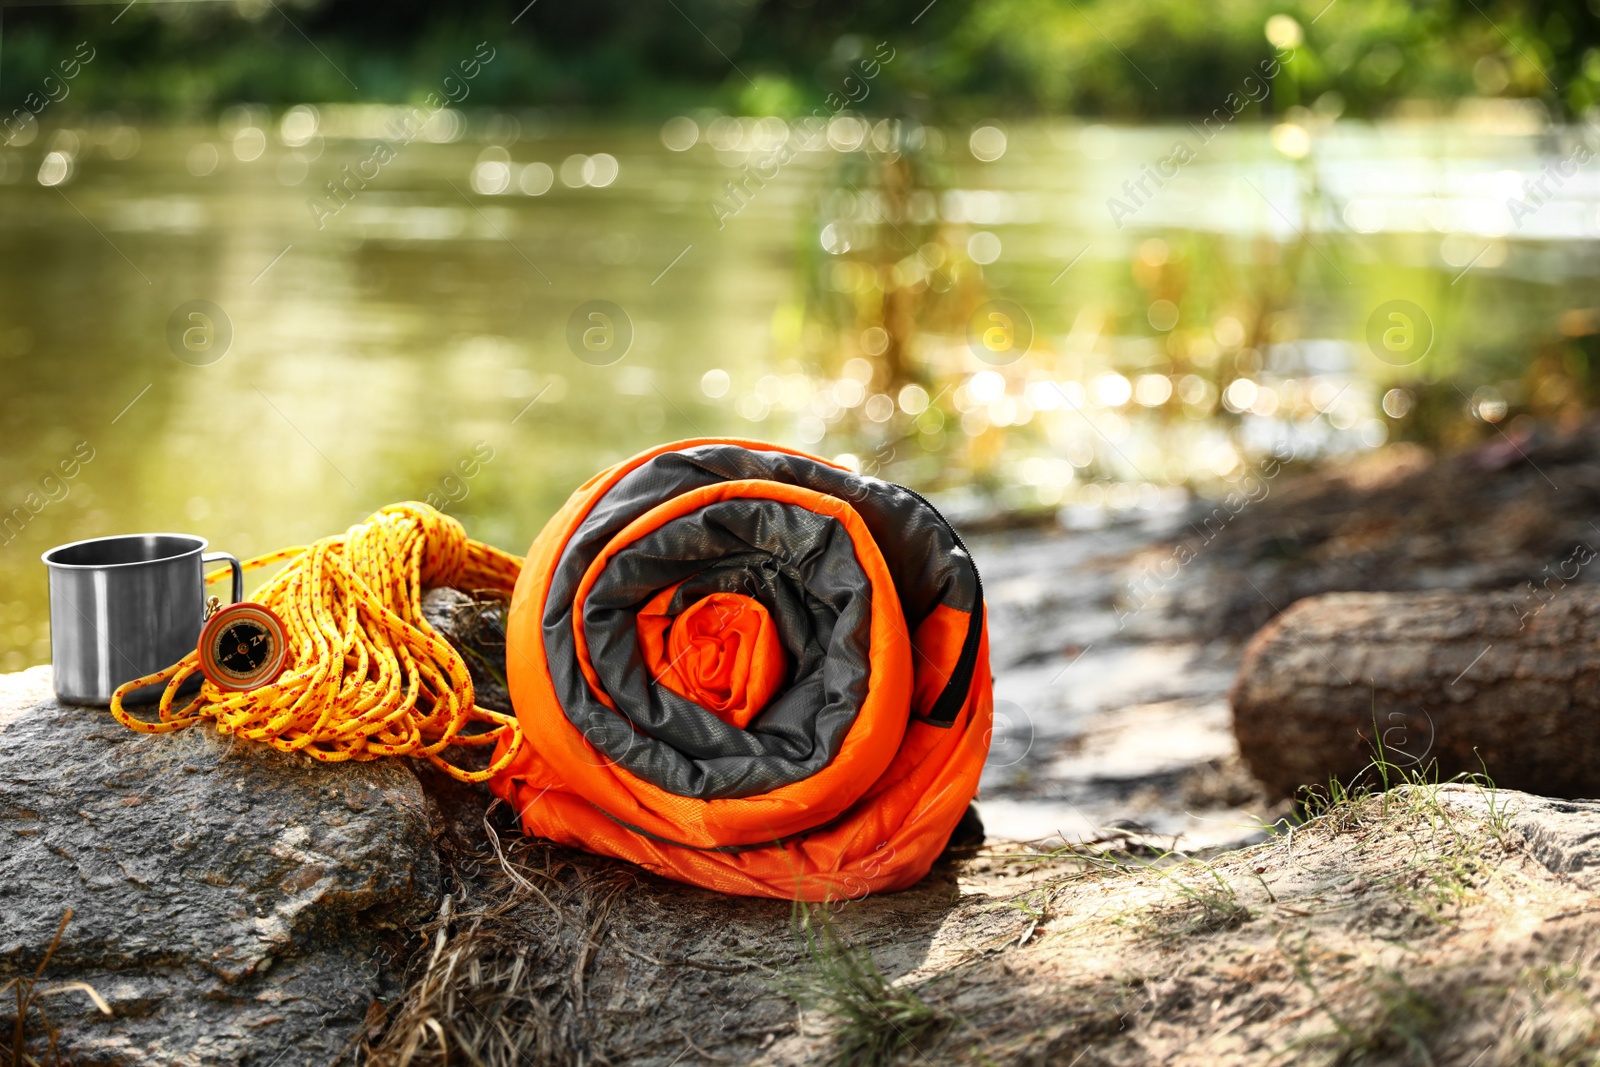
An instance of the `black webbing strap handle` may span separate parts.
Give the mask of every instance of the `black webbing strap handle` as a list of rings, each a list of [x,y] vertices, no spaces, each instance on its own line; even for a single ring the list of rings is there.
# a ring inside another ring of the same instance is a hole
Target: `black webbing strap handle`
[[[952,725],[966,702],[976,668],[984,621],[984,604],[981,578],[971,553],[948,520],[923,495],[903,486],[897,486],[908,492],[926,507],[946,526],[957,546],[965,555],[973,575],[975,586],[974,600],[961,653],[956,666],[935,704],[926,716],[912,715],[919,721],[946,728]]]

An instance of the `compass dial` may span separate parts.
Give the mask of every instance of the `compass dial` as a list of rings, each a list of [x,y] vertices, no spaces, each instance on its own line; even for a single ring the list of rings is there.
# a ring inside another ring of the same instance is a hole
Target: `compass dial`
[[[223,607],[205,623],[198,647],[201,670],[207,679],[220,688],[233,691],[254,689],[271,681],[281,672],[288,650],[287,634],[282,623],[274,613],[260,604],[241,602]]]

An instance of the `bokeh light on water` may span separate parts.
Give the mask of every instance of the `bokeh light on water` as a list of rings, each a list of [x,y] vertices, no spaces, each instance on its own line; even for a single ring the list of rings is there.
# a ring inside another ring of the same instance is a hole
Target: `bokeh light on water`
[[[572,488],[603,466],[668,438],[720,435],[763,437],[806,448],[927,492],[963,522],[1012,510],[1058,515],[1071,526],[1181,508],[1193,493],[1219,494],[1268,454],[1305,459],[1359,453],[1401,438],[1446,445],[1525,430],[1528,416],[1572,418],[1593,400],[1588,358],[1600,323],[1592,291],[1600,186],[1583,174],[1521,218],[1508,207],[1573,138],[1512,103],[1380,126],[1337,121],[1334,108],[1295,109],[1274,125],[1225,130],[1165,181],[1158,170],[1193,128],[984,122],[949,130],[840,114],[820,126],[696,111],[653,126],[570,127],[542,112],[438,111],[388,160],[373,150],[403,113],[389,106],[305,104],[289,108],[233,107],[205,126],[136,125],[110,114],[76,119],[1,148],[0,377],[9,404],[0,474],[0,655],[7,670],[48,658],[41,551],[63,540],[141,529],[189,529],[242,556],[336,531],[392,499],[434,499],[488,540],[520,551]],[[201,300],[219,316],[168,318]]]

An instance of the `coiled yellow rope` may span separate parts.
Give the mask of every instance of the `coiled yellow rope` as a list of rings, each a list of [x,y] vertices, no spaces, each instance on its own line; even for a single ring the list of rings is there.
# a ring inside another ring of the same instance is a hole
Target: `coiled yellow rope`
[[[468,538],[460,522],[421,502],[391,504],[340,535],[244,561],[246,570],[289,559],[293,561],[253,598],[278,614],[289,634],[289,651],[283,672],[272,682],[245,692],[224,691],[207,680],[194,700],[175,713],[172,706],[180,685],[200,669],[196,652],[159,672],[122,684],[112,696],[111,713],[130,730],[165,734],[210,718],[220,732],[264,742],[282,751],[302,751],[322,761],[369,760],[385,756],[421,756],[460,781],[481,783],[515,759],[523,739],[517,718],[476,706],[474,687],[462,656],[425,621],[421,609],[422,589],[443,586],[510,594],[521,568],[522,559]],[[439,755],[446,747],[495,745],[505,738],[505,751],[486,770],[469,771],[446,762]],[[165,681],[156,722],[134,718],[121,705],[127,691]],[[469,734],[461,732],[472,723],[488,723],[493,728]],[[214,581],[230,573],[220,569],[206,580]]]

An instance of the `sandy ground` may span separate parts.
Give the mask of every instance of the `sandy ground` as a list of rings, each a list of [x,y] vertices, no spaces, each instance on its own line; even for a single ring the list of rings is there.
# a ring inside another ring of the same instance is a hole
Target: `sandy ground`
[[[1552,816],[1541,799],[1455,784],[1345,801],[1317,819],[1243,849],[1202,857],[1163,857],[1138,843],[1047,851],[1006,844],[945,862],[918,888],[803,915],[787,903],[726,898],[661,882],[627,867],[506,836],[505,852],[458,838],[446,846],[460,873],[449,911],[429,928],[407,1001],[391,1008],[370,1063],[387,1064],[448,1062],[638,1064],[744,1063],[1105,1064],[1579,1064],[1600,1058],[1600,1018],[1593,975],[1600,938],[1600,871],[1554,874],[1524,840],[1529,819],[1584,818],[1574,835],[1592,837],[1599,815]],[[453,811],[464,833],[473,814],[470,802]]]
[[[982,785],[980,810],[993,841],[1093,840],[1113,828],[1131,829],[1166,839],[1168,846],[1188,849],[1244,844],[1260,839],[1259,826],[1283,813],[1268,805],[1238,761],[1227,700],[1244,642],[1235,637],[1208,637],[1198,623],[1164,602],[1139,610],[1130,593],[1147,555],[1185,526],[1182,515],[1157,514],[1093,531],[1046,530],[974,539],[971,546],[984,574],[995,679],[996,727]],[[1207,580],[1203,561],[1181,577],[1186,588]]]

